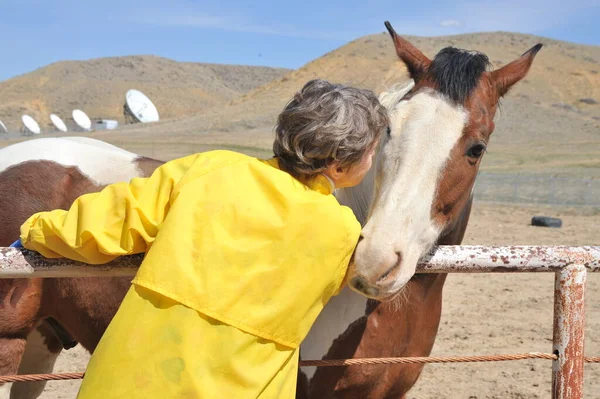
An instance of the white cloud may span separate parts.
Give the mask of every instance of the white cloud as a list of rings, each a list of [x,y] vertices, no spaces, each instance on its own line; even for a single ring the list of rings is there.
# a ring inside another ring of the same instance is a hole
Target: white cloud
[[[440,22],[440,26],[445,27],[457,27],[462,26],[462,24],[459,20],[453,19],[447,19],[449,20],[444,20]]]

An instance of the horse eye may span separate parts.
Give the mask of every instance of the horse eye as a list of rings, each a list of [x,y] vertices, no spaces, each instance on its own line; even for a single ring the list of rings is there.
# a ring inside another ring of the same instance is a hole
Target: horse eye
[[[390,136],[391,134],[391,129],[388,125],[386,132],[387,136]]]
[[[473,158],[480,158],[486,150],[486,149],[485,145],[481,144],[477,144],[472,146],[467,150],[466,156]]]

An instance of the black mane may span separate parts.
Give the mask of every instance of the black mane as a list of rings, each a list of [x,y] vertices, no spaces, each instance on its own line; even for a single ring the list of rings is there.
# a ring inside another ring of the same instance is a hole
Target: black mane
[[[458,104],[463,104],[472,91],[477,85],[482,73],[491,65],[488,58],[485,54],[477,52],[458,49],[453,47],[447,47],[438,52],[430,66],[429,70],[436,82],[441,93],[447,96],[453,101]]]

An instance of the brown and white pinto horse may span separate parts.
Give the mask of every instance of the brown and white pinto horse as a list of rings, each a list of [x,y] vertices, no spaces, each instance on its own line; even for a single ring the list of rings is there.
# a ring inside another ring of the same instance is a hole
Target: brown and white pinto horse
[[[395,44],[398,55],[406,65],[415,83],[382,95],[381,100],[390,111],[392,123],[388,137],[381,142],[377,165],[360,186],[336,192],[341,203],[351,206],[364,225],[363,239],[358,245],[354,263],[349,270],[349,285],[372,300],[346,289],[325,307],[301,348],[303,358],[331,358],[428,355],[432,348],[440,320],[442,293],[445,275],[414,275],[417,260],[435,244],[459,244],[464,234],[470,211],[472,189],[481,158],[494,127],[493,120],[499,99],[515,83],[524,77],[541,45],[537,45],[515,61],[494,72],[487,72],[488,60],[481,54],[448,48],[443,50],[431,61],[409,43],[395,34],[390,25],[386,23]],[[4,307],[0,315],[0,374],[15,372],[15,362],[23,351],[24,339],[43,318],[52,317],[87,348],[93,350],[117,308],[129,284],[129,279],[33,279],[0,286],[0,302]],[[305,369],[308,378],[299,378],[298,398],[402,398],[416,381],[422,369],[421,365],[382,365],[361,367]],[[105,171],[110,162],[89,154],[78,159],[77,168],[49,162],[34,168],[38,177],[41,170],[58,167],[57,173],[34,181],[45,186],[51,199],[64,186],[73,194],[63,202],[68,203],[81,193],[99,189],[101,185],[125,179],[112,177],[112,181],[94,179],[92,170]],[[20,184],[19,189],[0,190],[0,198],[16,198],[23,194],[39,201],[45,194],[26,192],[28,185]],[[127,152],[134,175],[145,175],[159,165],[159,161],[150,161],[151,167],[134,166],[139,158]],[[68,206],[58,200],[26,211],[22,221],[34,211]],[[18,221],[8,237],[1,237],[0,246],[9,244],[18,234]],[[18,200],[11,205],[0,206],[0,211],[9,214],[18,208]],[[32,310],[22,305],[23,298],[35,301]],[[84,166],[91,162],[97,162],[91,170]],[[74,182],[83,182],[82,186],[74,190]],[[0,214],[0,223],[8,219]]]
[[[390,24],[386,22],[398,56],[405,64],[414,83],[383,94],[380,99],[390,112],[391,125],[388,135],[382,141],[376,166],[359,187],[337,191],[339,201],[352,207],[364,226],[348,276],[350,288],[372,299],[368,300],[346,289],[329,303],[314,325],[301,350],[302,358],[330,358],[418,356],[429,355],[435,340],[441,315],[442,291],[446,274],[414,274],[418,260],[435,245],[456,245],[461,243],[468,222],[472,201],[472,192],[478,169],[494,128],[494,118],[499,100],[512,86],[526,75],[541,44],[536,45],[516,60],[490,73],[488,57],[480,53],[450,48],[442,49],[432,61],[411,44],[396,34]],[[423,365],[375,365],[371,366],[331,367],[304,370],[310,379],[299,380],[299,397],[322,398],[403,398],[419,377]]]
[[[115,313],[130,284],[130,278],[80,278],[38,279],[0,279],[0,375],[39,373],[51,372],[58,355],[63,348],[63,343],[75,339],[92,353]],[[0,247],[7,247],[19,237],[19,227],[32,213],[55,209],[67,209],[76,198],[86,193],[100,190],[104,185],[150,174],[163,162],[141,157],[101,141],[82,137],[32,139],[0,149]],[[14,383],[10,395],[11,399],[37,398],[46,383]]]

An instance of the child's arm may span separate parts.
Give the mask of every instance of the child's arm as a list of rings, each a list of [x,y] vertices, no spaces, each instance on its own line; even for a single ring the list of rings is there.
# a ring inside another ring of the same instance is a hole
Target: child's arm
[[[39,252],[44,256],[50,258],[64,257],[92,264],[105,263],[120,255],[132,254],[146,251],[153,241],[169,209],[172,191],[178,182],[196,158],[190,156],[162,165],[148,178],[136,178],[127,183],[118,183],[107,186],[100,192],[83,195],[76,200],[68,211],[58,210],[34,214],[21,227],[21,240],[24,247]]]

